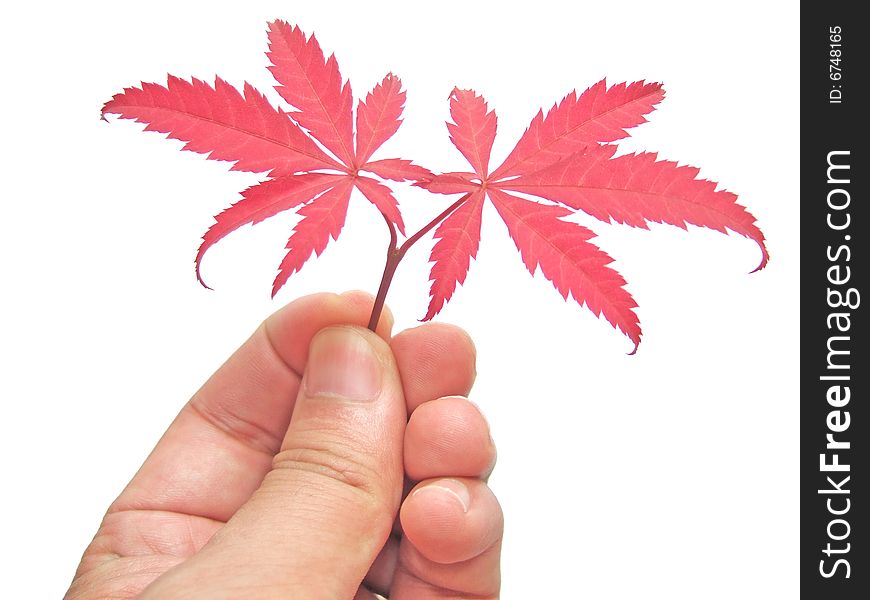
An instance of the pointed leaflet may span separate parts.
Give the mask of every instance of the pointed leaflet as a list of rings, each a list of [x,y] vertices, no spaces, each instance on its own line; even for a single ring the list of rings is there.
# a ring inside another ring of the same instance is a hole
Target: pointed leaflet
[[[432,176],[428,179],[415,184],[423,188],[432,193],[441,194],[451,194],[472,192],[481,189],[481,184],[474,181],[476,174],[464,172],[449,172]]]
[[[613,221],[647,229],[647,222],[669,223],[685,229],[687,223],[726,233],[726,228],[754,240],[762,250],[762,260],[756,270],[764,267],[768,259],[763,234],[755,224],[755,218],[736,201],[737,195],[724,190],[716,190],[716,183],[696,178],[699,169],[667,161],[657,161],[654,153],[630,154],[611,159],[615,146],[602,146],[580,153],[538,172],[498,184],[502,188],[543,197],[583,211],[605,222]]]
[[[375,205],[387,220],[396,225],[400,233],[404,234],[404,224],[398,207],[398,203],[392,194],[391,190],[387,187],[370,178],[359,176],[353,180],[356,186],[371,203]]]
[[[342,175],[319,173],[307,173],[298,175],[287,176],[262,182],[245,190],[242,194],[242,199],[235,203],[215,217],[215,222],[204,235],[195,260],[197,280],[204,286],[208,287],[203,281],[200,271],[202,258],[210,247],[228,234],[245,224],[255,224],[279,213],[302,204],[335,185],[342,179]]]
[[[613,259],[589,241],[595,234],[583,226],[560,220],[571,212],[561,207],[544,205],[522,199],[492,188],[489,193],[493,203],[506,224],[528,270],[533,276],[538,266],[565,299],[569,294],[581,305],[585,304],[596,316],[603,315],[612,325],[625,333],[637,347],[640,342],[641,332],[637,316],[633,310],[637,306],[630,294],[624,289],[625,281],[616,271],[607,266]]]
[[[288,251],[279,267],[279,271],[273,283],[272,296],[274,297],[292,274],[299,271],[314,252],[319,256],[331,239],[337,240],[345,221],[352,184],[352,180],[346,179],[301,208],[298,212],[303,218],[297,223],[286,247]]]
[[[664,91],[659,83],[634,82],[630,84],[619,84],[607,89],[605,80],[601,80],[578,97],[573,91],[550,110],[546,117],[540,111],[535,117],[503,164],[493,172],[492,179],[498,179],[539,170],[594,143],[615,141],[627,136],[626,129],[646,122],[645,115],[654,110],[655,105],[663,99]]]
[[[485,179],[488,173],[489,159],[497,128],[497,119],[495,113],[487,110],[487,105],[484,99],[471,90],[454,89],[450,97],[450,112],[454,123],[447,123],[451,141],[468,160],[478,177]]]
[[[146,130],[166,133],[172,138],[186,142],[185,150],[206,154],[213,160],[235,161],[232,170],[263,172],[271,171],[273,175],[287,174],[302,170],[340,166],[328,156],[282,111],[274,109],[259,92],[246,83],[243,97],[234,87],[217,77],[214,88],[199,79],[187,81],[169,75],[166,87],[152,83],[143,83],[141,88],[127,88],[104,105],[102,114],[117,114],[122,118],[147,124]]]
[[[464,283],[470,264],[470,259],[476,257],[480,239],[481,217],[484,195],[483,191],[477,191],[463,204],[447,217],[439,226],[433,236],[437,241],[432,250],[430,260],[433,264],[430,274],[431,285],[429,306],[424,321],[432,319],[452,296],[457,284]]]
[[[395,181],[409,181],[422,182],[430,179],[434,176],[428,169],[414,164],[410,161],[402,159],[381,159],[383,160],[371,161],[363,165],[363,169],[377,175],[383,179],[387,179]]]
[[[357,107],[356,128],[357,132],[356,143],[356,159],[360,165],[365,163],[376,149],[378,148],[397,131],[401,123],[401,116],[406,95],[401,89],[401,80],[390,72],[367,96],[365,101],[360,100]]]
[[[352,95],[349,83],[343,83],[334,55],[325,60],[319,44],[313,35],[307,40],[302,30],[283,21],[277,20],[270,23],[268,35],[270,52],[266,53],[272,64],[269,69],[280,85],[275,88],[283,99],[299,111],[292,114],[293,118],[349,167],[353,162]]]

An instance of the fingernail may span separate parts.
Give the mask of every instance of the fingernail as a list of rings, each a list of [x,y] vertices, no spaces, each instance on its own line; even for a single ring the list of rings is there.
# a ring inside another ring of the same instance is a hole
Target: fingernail
[[[470,505],[470,495],[468,489],[461,481],[454,479],[439,479],[436,483],[432,483],[419,488],[412,493],[416,495],[424,492],[429,493],[437,493],[444,497],[450,498],[453,501],[459,503],[464,513],[467,513]]]
[[[383,367],[376,352],[364,335],[348,327],[332,327],[319,332],[313,340],[310,348],[305,381],[307,395],[330,397],[354,401],[370,401],[379,397],[382,387]]]

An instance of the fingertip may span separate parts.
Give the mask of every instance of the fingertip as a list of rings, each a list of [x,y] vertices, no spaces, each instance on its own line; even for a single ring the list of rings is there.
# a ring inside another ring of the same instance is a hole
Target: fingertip
[[[443,478],[423,482],[416,487],[401,506],[400,516],[405,536],[420,554],[429,560],[441,564],[451,564],[469,560],[483,553],[501,538],[503,519],[497,500],[487,486],[479,480],[460,478]]]
[[[310,343],[313,337],[319,330],[332,325],[353,325],[365,328],[370,318],[373,298],[365,292],[351,292],[343,294],[328,293],[324,292],[301,297],[289,303],[272,314],[263,322],[263,328],[272,346],[281,359],[297,374],[301,374],[304,369]],[[378,325],[376,333],[385,340],[389,340],[393,317],[385,308]]]
[[[408,410],[412,411],[424,402],[440,397],[453,395],[468,396],[476,377],[476,350],[470,335],[458,327],[444,323],[427,323],[400,332],[394,336],[391,342],[403,379]]]
[[[440,504],[441,512],[449,518],[460,515],[456,512],[457,507],[461,509],[462,515],[467,514],[471,503],[470,493],[466,485],[461,480],[450,478],[443,478],[415,489],[411,494],[416,496],[423,494],[433,496],[428,500],[431,509],[434,502],[436,506]]]
[[[350,290],[340,294],[340,298],[364,312],[366,312],[370,315],[375,302],[375,297],[371,294],[362,290]],[[393,326],[394,326],[394,315],[388,306],[384,304],[376,329],[376,333],[386,340],[390,339]]]
[[[417,481],[438,477],[452,476],[482,478],[488,477],[495,464],[496,451],[488,423],[479,408],[464,397],[451,396],[426,402],[417,407],[411,415],[405,432],[404,443],[404,454],[405,470],[409,478]]]

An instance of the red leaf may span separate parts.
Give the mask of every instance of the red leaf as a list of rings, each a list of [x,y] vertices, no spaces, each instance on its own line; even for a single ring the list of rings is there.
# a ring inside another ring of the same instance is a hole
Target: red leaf
[[[319,254],[330,240],[330,231],[336,238],[346,215],[347,199],[354,184],[403,235],[404,223],[397,202],[390,189],[375,180],[358,175],[361,169],[386,179],[424,181],[432,177],[432,172],[407,160],[391,159],[367,162],[380,145],[397,131],[405,98],[400,79],[389,73],[358,106],[357,158],[353,144],[352,94],[349,84],[343,83],[335,57],[326,60],[316,39],[280,20],[269,24],[271,71],[279,84],[276,89],[298,112],[289,113],[272,107],[262,94],[246,83],[243,94],[217,77],[214,88],[196,78],[189,82],[169,75],[167,86],[145,83],[115,96],[103,108],[103,116],[110,113],[145,123],[147,130],[161,131],[187,143],[183,149],[207,154],[209,159],[234,161],[233,169],[269,173],[271,178],[244,191],[240,200],[216,216],[215,222],[204,235],[195,260],[197,279],[204,285],[199,269],[206,250],[227,235],[244,224],[255,224],[278,213],[311,202],[299,211],[305,218],[297,225],[275,283],[274,292],[315,252]],[[326,154],[315,138],[344,163]],[[316,229],[326,226],[326,233],[318,236]]]
[[[352,184],[351,179],[346,179],[301,208],[298,212],[303,218],[297,223],[286,247],[288,251],[279,267],[279,271],[273,284],[272,294],[273,298],[293,273],[299,271],[314,252],[318,257],[324,250],[331,238],[337,240],[345,221]]]
[[[279,213],[307,202],[319,194],[332,187],[345,176],[340,175],[317,173],[293,175],[265,181],[249,188],[242,192],[242,199],[235,203],[215,217],[215,222],[204,235],[195,260],[197,278],[203,286],[208,287],[203,280],[200,272],[202,257],[211,246],[231,232],[246,224],[255,224]]]
[[[166,87],[152,83],[143,83],[141,88],[127,88],[104,105],[102,114],[117,114],[122,118],[147,124],[146,130],[166,133],[172,138],[186,142],[185,150],[206,154],[213,160],[235,161],[232,170],[263,172],[271,171],[276,176],[315,168],[335,168],[341,166],[323,152],[283,111],[274,109],[259,92],[246,83],[243,96],[232,86],[217,77],[214,88],[197,78],[189,82],[169,75]]]
[[[276,80],[281,84],[275,88],[285,101],[299,110],[292,114],[293,118],[349,167],[353,162],[352,95],[349,83],[343,83],[334,54],[327,61],[314,35],[307,39],[301,30],[278,19],[270,24],[268,33],[270,50],[267,54],[272,64],[269,68]]]
[[[623,83],[607,88],[605,80],[601,80],[578,97],[573,91],[551,109],[545,117],[540,110],[513,150],[501,166],[493,172],[492,178],[497,179],[535,171],[584,149],[587,145],[618,140],[628,135],[625,130],[645,122],[644,116],[654,110],[655,105],[663,99],[664,91],[660,83],[646,83],[639,81],[627,85]]]
[[[429,306],[424,321],[432,319],[452,296],[457,284],[464,283],[470,264],[470,259],[476,257],[480,239],[481,217],[484,195],[482,191],[477,191],[464,203],[446,218],[436,230],[434,237],[437,241],[432,250],[430,260],[433,264],[430,274],[431,285]]]
[[[413,164],[411,161],[400,159],[384,159],[375,161],[367,162],[361,169],[375,174],[382,178],[397,181],[414,181],[418,182],[430,180],[434,176],[429,170],[421,166]]]
[[[401,116],[406,95],[401,89],[401,80],[390,72],[367,96],[365,101],[360,100],[357,107],[356,128],[357,132],[356,143],[356,160],[361,164],[367,161],[375,150],[381,146],[385,141],[395,134],[401,124]]]
[[[725,233],[728,228],[757,242],[762,252],[762,260],[756,270],[764,267],[768,259],[763,234],[755,224],[755,218],[736,202],[737,196],[731,192],[716,189],[717,183],[697,178],[699,169],[667,161],[657,161],[654,153],[632,154],[611,159],[615,146],[592,147],[587,153],[579,153],[541,171],[497,184],[502,188],[543,197],[583,211],[605,222],[613,221],[647,229],[647,222],[668,223],[685,229],[687,223],[716,230]]]
[[[625,280],[608,265],[614,260],[588,241],[595,236],[593,232],[582,226],[560,220],[571,212],[561,207],[544,205],[522,199],[496,189],[489,189],[490,198],[507,226],[511,237],[515,243],[529,272],[533,275],[538,267],[546,278],[551,281],[565,299],[570,295],[581,305],[585,304],[596,316],[603,315],[612,325],[625,333],[637,347],[640,342],[641,332],[637,316],[633,310],[637,306],[630,294],[624,288]]]
[[[508,194],[506,190],[542,197],[585,212],[607,223],[612,221],[645,228],[650,221],[669,223],[686,228],[688,223],[724,232],[731,230],[757,241],[762,253],[761,269],[768,259],[764,238],[752,215],[736,202],[736,195],[716,188],[718,184],[697,178],[698,169],[656,159],[656,154],[641,154],[612,158],[617,147],[604,144],[627,136],[625,129],[641,123],[664,95],[660,84],[632,83],[607,88],[603,80],[578,97],[572,92],[545,116],[540,111],[503,164],[488,176],[485,169],[495,130],[494,114],[489,129],[485,101],[472,91],[453,92],[450,105],[456,124],[450,128],[452,141],[469,161],[476,173],[453,172],[437,175],[415,184],[435,193],[485,193],[494,203],[532,275],[538,266],[565,298],[569,294],[628,335],[637,348],[641,335],[633,300],[624,288],[625,280],[609,266],[613,259],[588,241],[595,234],[582,226],[560,220],[572,212],[563,207],[537,203]],[[456,280],[447,275],[433,275],[433,289],[429,315],[436,313],[454,290]],[[439,253],[450,258],[460,240],[456,234],[439,240]],[[465,269],[456,271],[465,277]]]
[[[184,149],[234,163],[232,169],[269,173],[270,179],[244,191],[240,200],[216,216],[195,257],[198,280],[203,256],[211,246],[234,230],[296,207],[301,217],[290,237],[273,286],[273,296],[313,254],[319,255],[342,231],[353,186],[358,188],[391,224],[391,254],[386,267],[391,270],[407,248],[438,224],[432,254],[430,299],[426,320],[437,314],[464,280],[479,246],[482,204],[488,195],[501,216],[532,275],[539,268],[565,298],[570,296],[627,334],[637,347],[642,334],[623,278],[609,266],[613,259],[589,242],[594,232],[561,218],[572,213],[567,207],[536,203],[513,195],[507,191],[548,199],[601,219],[646,228],[649,222],[669,223],[684,228],[689,224],[739,233],[756,241],[762,250],[761,269],[768,259],[763,236],[752,215],[736,202],[736,196],[698,177],[698,169],[656,159],[655,153],[614,157],[615,146],[605,145],[627,136],[627,129],[642,123],[664,95],[660,84],[641,81],[607,88],[604,79],[578,96],[574,91],[544,114],[540,110],[501,166],[489,174],[489,161],[497,129],[497,116],[474,91],[454,89],[450,97],[449,137],[475,171],[435,174],[404,159],[369,160],[373,153],[399,129],[405,96],[399,78],[389,74],[357,105],[355,140],[351,87],[343,80],[334,55],[326,59],[316,39],[280,20],[269,24],[269,57],[279,93],[297,112],[273,108],[262,94],[246,83],[242,93],[217,77],[213,87],[195,78],[190,82],[170,76],[165,87],[146,83],[117,95],[103,107],[103,115],[110,113],[146,124],[146,128],[185,142]],[[466,195],[398,247],[395,228],[405,234],[399,205],[390,188],[360,172],[372,173],[385,180],[410,181],[434,193]]]
[[[356,186],[372,204],[374,204],[387,220],[396,225],[400,233],[404,234],[404,224],[398,207],[398,203],[392,194],[391,190],[387,187],[370,178],[359,176],[353,180]]]
[[[454,123],[447,123],[451,141],[467,159],[480,179],[487,178],[489,159],[497,128],[497,117],[493,111],[488,112],[485,100],[473,91],[454,89],[450,97],[450,112]]]

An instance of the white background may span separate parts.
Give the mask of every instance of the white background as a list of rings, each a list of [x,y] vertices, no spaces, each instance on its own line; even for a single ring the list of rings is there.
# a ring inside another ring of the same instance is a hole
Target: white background
[[[493,209],[486,212],[481,250],[466,283],[439,317],[470,330],[480,351],[474,400],[484,407],[499,447],[499,465],[491,482],[506,511],[503,598],[795,598],[798,584],[798,10],[793,2],[729,2],[726,6],[693,2],[317,2],[20,3],[0,9],[2,213],[0,243],[0,352],[2,356],[2,488],[4,597],[60,598],[107,505],[131,476],[185,400],[265,316],[294,297],[319,290],[376,289],[386,238],[383,223],[371,207],[356,199],[343,235],[270,301],[270,286],[294,217],[281,217],[231,235],[208,253],[203,272],[216,291],[203,290],[194,279],[193,258],[204,229],[256,176],[233,173],[129,122],[100,122],[99,107],[123,87],[176,75],[252,83],[276,102],[264,56],[266,21],[281,17],[315,33],[360,96],[391,70],[402,77],[408,93],[404,126],[377,156],[406,156],[439,171],[467,168],[446,135],[447,97],[454,84],[483,93],[500,118],[492,164],[500,163],[536,111],[607,76],[610,83],[643,79],[664,82],[668,98],[623,147],[702,167],[702,175],[739,194],[769,239],[771,265],[750,276],[760,257],[754,243],[740,236],[658,225],[647,231],[591,223],[639,303],[644,339],[635,357],[627,338],[574,303],[565,303],[540,275],[531,279]],[[426,310],[429,237],[402,263],[389,298],[400,328],[413,326]],[[445,206],[446,199],[400,188],[406,220],[419,226]]]

